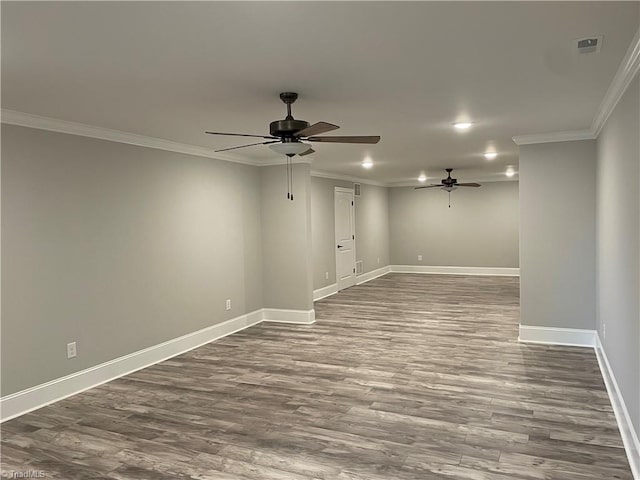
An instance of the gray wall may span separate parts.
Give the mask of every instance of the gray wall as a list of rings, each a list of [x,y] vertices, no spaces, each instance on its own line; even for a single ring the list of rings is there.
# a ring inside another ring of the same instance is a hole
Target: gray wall
[[[263,249],[263,274],[264,306],[268,308],[309,310],[313,308],[312,264],[311,241],[311,189],[310,166],[306,164],[296,164],[293,168],[294,201],[287,199],[286,178],[284,167],[280,165],[260,168],[261,184],[262,231]]]
[[[527,145],[520,147],[519,167],[520,187],[520,260],[521,324],[527,325],[589,329],[595,329],[595,256],[596,146],[593,140]]]
[[[263,306],[260,204],[260,173],[258,168],[140,147],[7,125],[2,125],[2,395],[6,395],[203,328]],[[66,343],[77,341],[78,357],[66,359]],[[226,298],[232,299],[232,311],[225,311]]]
[[[597,209],[597,259],[598,325],[599,335],[621,390],[637,433],[640,437],[640,233],[640,84],[637,76],[608,120],[597,141],[598,160]]]
[[[391,188],[389,202],[391,265],[455,266],[474,267],[518,267],[518,182],[504,182],[485,182],[478,188],[460,188],[451,193],[451,208],[448,208],[448,194],[438,188],[417,190],[412,187]],[[418,261],[418,255],[422,255],[422,261]]]
[[[389,227],[389,188],[365,184],[361,184],[361,195],[355,199],[356,235],[356,256],[358,260],[363,262],[363,274],[388,265],[390,256]]]
[[[389,265],[389,227],[388,188],[364,184],[361,184],[361,196],[355,198],[356,260],[363,260],[363,274]],[[319,289],[336,283],[335,262],[335,224],[334,187],[353,188],[354,183],[350,181],[331,179],[313,176],[311,180],[311,205],[313,265],[313,289]]]

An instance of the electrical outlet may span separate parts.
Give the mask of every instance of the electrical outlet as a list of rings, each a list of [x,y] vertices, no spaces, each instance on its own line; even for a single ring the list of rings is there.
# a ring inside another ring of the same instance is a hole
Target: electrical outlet
[[[77,353],[77,351],[76,342],[72,342],[67,344],[67,357],[68,359],[76,357]]]
[[[418,255],[418,261],[422,261],[422,255]]]
[[[231,310],[231,299],[227,299],[226,302],[226,311]]]
[[[325,272],[325,279],[328,280],[329,278],[329,272],[327,272],[329,271]]]

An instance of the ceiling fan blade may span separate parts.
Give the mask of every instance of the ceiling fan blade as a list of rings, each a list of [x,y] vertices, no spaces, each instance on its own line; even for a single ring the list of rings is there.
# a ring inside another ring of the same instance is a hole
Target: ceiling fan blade
[[[455,186],[475,187],[480,187],[481,185],[482,184],[474,183],[456,183]]]
[[[215,150],[215,152],[221,152],[231,150],[248,147],[250,146],[261,145],[276,143],[280,142],[280,140],[273,140],[275,141],[261,142],[249,144],[233,147],[223,149]]]
[[[345,143],[354,143],[371,144],[375,144],[379,142],[381,136],[340,136],[318,137],[313,136],[306,139],[307,140],[313,142]]]
[[[231,133],[213,132],[208,131],[204,132],[207,134],[218,135],[237,136],[248,137],[260,138],[269,139],[277,139],[277,137],[269,136],[265,136],[246,134]]]
[[[338,129],[340,127],[336,125],[325,122],[318,122],[316,123],[296,132],[295,135],[297,137],[307,137],[312,135],[316,135],[324,133]]]
[[[310,148],[309,149],[302,153],[298,154],[299,156],[303,156],[314,153],[315,151],[314,149]]]
[[[430,188],[441,187],[444,185],[440,184],[431,184],[433,185],[423,186],[414,187],[414,189],[421,189]]]

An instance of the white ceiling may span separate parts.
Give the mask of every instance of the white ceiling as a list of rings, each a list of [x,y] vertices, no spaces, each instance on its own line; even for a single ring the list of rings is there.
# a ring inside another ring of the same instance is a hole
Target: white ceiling
[[[204,135],[205,129],[268,135],[268,122],[284,117],[285,108],[277,96],[282,91],[297,91],[301,96],[293,107],[294,117],[312,122],[327,121],[343,127],[331,135],[382,135],[382,141],[376,146],[317,144],[311,168],[389,183],[413,181],[422,170],[431,178],[442,179],[444,167],[454,167],[458,180],[503,179],[506,165],[517,165],[517,148],[511,139],[515,135],[588,129],[640,22],[640,2],[450,2],[98,2],[60,3],[2,2],[2,108],[109,128],[215,149],[242,144],[242,139]],[[574,51],[573,39],[593,35],[605,36],[600,54],[581,55]],[[275,154],[264,145],[235,152],[251,160],[273,160]],[[450,125],[461,118],[474,121],[473,130],[458,134]],[[500,155],[492,163],[484,159],[483,152],[492,146]],[[366,154],[376,163],[370,171],[359,165]]]

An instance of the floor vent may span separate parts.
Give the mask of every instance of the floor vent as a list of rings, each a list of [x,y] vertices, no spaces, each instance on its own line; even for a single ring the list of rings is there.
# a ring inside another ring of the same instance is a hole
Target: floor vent
[[[356,275],[360,275],[363,274],[363,261],[357,261],[356,264]]]

